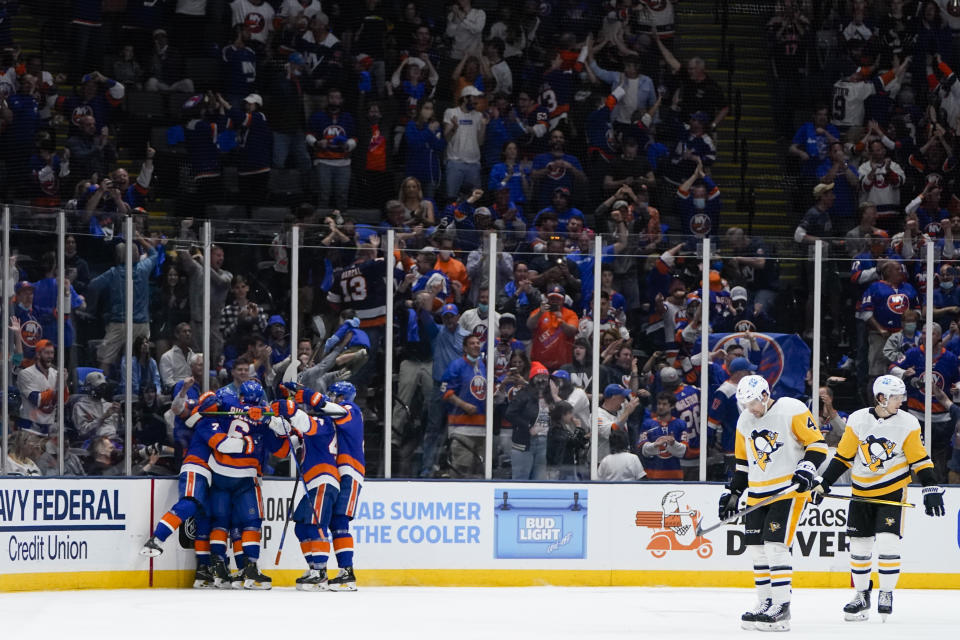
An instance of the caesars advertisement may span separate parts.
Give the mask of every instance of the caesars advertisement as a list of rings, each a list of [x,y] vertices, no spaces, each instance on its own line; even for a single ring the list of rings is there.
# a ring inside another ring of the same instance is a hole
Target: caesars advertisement
[[[499,584],[513,571],[538,572],[537,583],[551,583],[551,571],[597,572],[596,578],[579,584],[646,584],[681,583],[702,586],[732,585],[719,576],[742,571],[744,586],[749,584],[750,558],[745,552],[742,523],[721,527],[698,537],[696,523],[715,524],[721,485],[659,483],[619,484],[567,484],[368,481],[362,489],[356,519],[352,522],[358,572],[405,570],[417,582],[416,570],[459,572],[466,570],[503,571]],[[165,553],[152,561],[137,554],[156,521],[177,500],[177,485],[174,479],[102,479],[50,480],[0,479],[0,579],[11,574],[93,572],[149,572],[151,585],[154,572],[192,569],[193,522],[189,521],[164,544]],[[960,488],[946,489],[947,517],[925,517],[919,490],[908,491],[908,500],[919,505],[905,512],[903,574],[932,574],[937,586],[960,588]],[[800,586],[803,574],[834,574],[842,587],[848,570],[849,539],[846,533],[847,501],[828,499],[818,506],[807,505],[793,544],[794,568]],[[302,571],[305,566],[292,526],[288,529],[279,566],[274,566],[294,485],[292,480],[268,480],[262,484],[264,518],[260,567],[264,571]],[[677,581],[669,580],[670,572],[677,572]]]

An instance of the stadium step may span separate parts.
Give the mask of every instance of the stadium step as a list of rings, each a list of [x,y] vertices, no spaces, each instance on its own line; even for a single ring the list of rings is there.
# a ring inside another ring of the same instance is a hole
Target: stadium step
[[[725,91],[740,91],[741,115],[738,129],[740,138],[747,140],[747,165],[745,184],[741,185],[741,163],[734,158],[735,113],[731,113],[721,125],[718,132],[718,156],[711,172],[721,189],[724,199],[721,228],[749,225],[751,217],[745,206],[739,210],[741,192],[746,193],[753,187],[756,207],[752,222],[752,233],[773,236],[791,236],[795,225],[786,195],[782,161],[783,152],[778,143],[769,84],[770,70],[765,23],[769,10],[766,6],[732,2],[729,6],[728,23],[724,34],[718,7],[714,0],[689,0],[677,5],[679,20],[678,56],[682,59],[698,56],[704,59],[708,72]],[[733,71],[720,67],[722,43],[733,46]],[[733,96],[728,96],[729,101],[733,106]]]

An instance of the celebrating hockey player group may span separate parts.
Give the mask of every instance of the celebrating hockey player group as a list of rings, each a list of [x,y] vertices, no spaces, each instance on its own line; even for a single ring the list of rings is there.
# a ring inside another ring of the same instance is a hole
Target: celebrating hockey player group
[[[741,379],[737,388],[737,401],[743,409],[737,422],[735,447],[736,471],[719,503],[720,520],[736,520],[741,496],[746,491],[747,509],[743,510],[746,544],[752,559],[758,604],[741,616],[742,628],[764,631],[789,631],[792,576],[791,545],[806,502],[820,503],[844,471],[851,470],[853,483],[848,516],[851,573],[856,595],[843,609],[846,621],[867,620],[871,602],[873,551],[876,546],[879,581],[878,612],[884,620],[892,612],[893,594],[899,575],[903,512],[911,471],[920,479],[926,515],[944,516],[943,489],[937,486],[932,464],[922,444],[919,420],[899,408],[907,397],[904,382],[891,374],[878,377],[872,386],[876,405],[853,412],[834,456],[820,477],[816,474],[826,460],[828,449],[811,413],[801,401],[790,398],[773,399],[766,379],[754,374]]]
[[[353,539],[349,531],[364,478],[363,417],[355,402],[355,385],[341,380],[329,386],[326,395],[290,381],[280,386],[285,399],[266,405],[262,385],[252,380],[241,383],[237,391],[228,386],[188,402],[178,419],[178,427],[193,430],[179,477],[179,499],[162,518],[140,552],[144,556],[158,556],[163,552],[162,543],[189,517],[196,522],[195,547],[197,566],[194,588],[271,589],[272,579],[259,570],[263,508],[261,485],[263,465],[272,457],[293,456],[298,470],[297,484],[306,490],[288,519],[295,521],[294,531],[307,564],[307,571],[296,582],[297,589],[306,591],[357,590],[353,566]],[[332,541],[339,572],[328,581],[326,566]],[[228,548],[232,548],[236,570],[228,571]]]

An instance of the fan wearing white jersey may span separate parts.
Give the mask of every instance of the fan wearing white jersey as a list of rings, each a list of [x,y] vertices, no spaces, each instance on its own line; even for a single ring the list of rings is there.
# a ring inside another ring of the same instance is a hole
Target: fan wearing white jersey
[[[864,102],[867,98],[884,89],[889,90],[889,86],[903,75],[910,61],[909,56],[900,66],[874,78],[869,78],[870,67],[860,67],[851,75],[838,81],[833,85],[832,124],[845,130],[851,127],[861,127],[864,122],[865,107]]]
[[[811,495],[814,503],[819,503],[822,497],[845,471],[852,470],[852,496],[881,499],[897,503],[904,501],[912,470],[924,486],[922,492],[925,510],[928,516],[944,516],[943,489],[937,486],[932,463],[923,446],[920,425],[916,417],[899,409],[906,400],[906,387],[901,379],[892,375],[883,375],[874,380],[873,391],[877,406],[861,409],[850,415],[845,432],[837,447],[837,451]],[[844,607],[845,619],[849,621],[867,620],[869,615],[873,548],[877,548],[879,584],[878,612],[884,620],[892,611],[892,595],[900,573],[903,506],[850,502],[847,518],[852,581],[856,592],[853,600]]]
[[[775,500],[745,516],[745,543],[752,558],[758,601],[757,607],[741,615],[741,627],[763,631],[789,631],[792,570],[791,547],[798,523],[808,498],[807,493],[816,481],[816,470],[826,458],[827,446],[814,418],[803,402],[792,398],[772,399],[767,381],[762,376],[751,375],[743,378],[737,386],[737,402],[743,409],[737,423],[735,441],[735,473],[720,501],[720,518],[724,519],[736,513],[741,495],[747,489],[747,505],[751,506],[771,496],[776,496]]]

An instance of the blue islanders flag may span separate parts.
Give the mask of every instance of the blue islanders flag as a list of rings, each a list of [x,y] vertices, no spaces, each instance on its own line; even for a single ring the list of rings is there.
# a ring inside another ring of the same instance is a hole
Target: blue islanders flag
[[[710,349],[715,350],[735,342],[743,346],[749,360],[758,366],[757,374],[764,376],[768,383],[775,398],[786,396],[801,399],[806,396],[806,378],[811,362],[811,350],[801,337],[795,334],[765,333],[756,332],[752,334],[760,347],[759,359],[756,353],[750,351],[749,343],[745,333],[712,334],[709,338]],[[693,353],[699,353],[699,341],[693,349]]]

